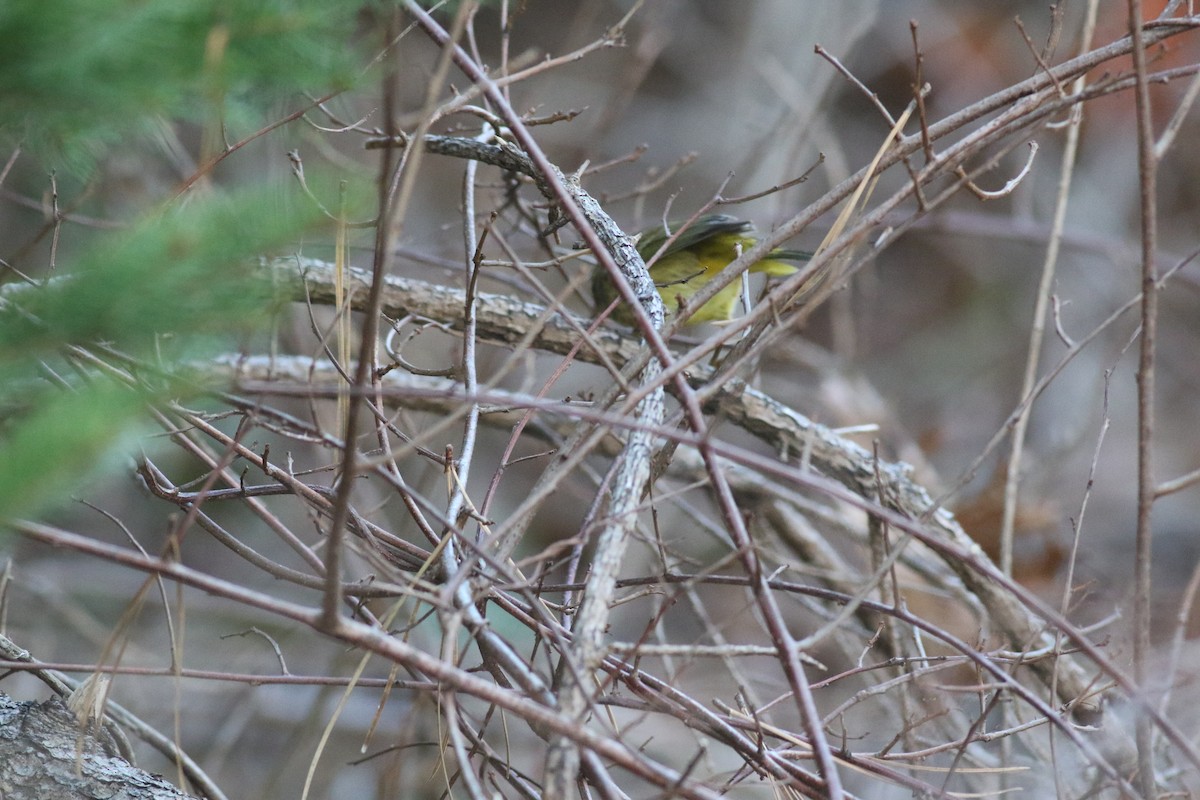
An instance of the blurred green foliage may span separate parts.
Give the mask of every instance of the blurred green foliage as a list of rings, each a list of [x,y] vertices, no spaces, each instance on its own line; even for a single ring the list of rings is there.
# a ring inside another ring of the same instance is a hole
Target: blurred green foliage
[[[255,267],[254,258],[286,244],[321,218],[313,205],[295,204],[286,212],[271,200],[272,191],[252,189],[193,203],[144,220],[131,231],[112,234],[97,243],[69,269],[70,274],[40,287],[10,287],[7,294],[12,306],[0,319],[0,360],[11,364],[28,358],[46,358],[65,343],[107,342],[132,353],[147,354],[157,333],[185,334],[197,342],[201,334],[218,335],[228,343],[229,335],[260,328],[272,308],[272,289]]]
[[[156,115],[195,120],[221,115],[227,119],[253,113],[267,100],[301,91],[325,92],[350,85],[358,68],[350,42],[355,21],[354,8],[318,0],[53,0],[6,0],[0,3],[0,49],[5,63],[0,72],[0,141],[84,169],[101,147],[121,140]]]
[[[0,518],[30,515],[64,501],[82,479],[113,461],[145,419],[146,404],[195,391],[168,377],[175,362],[238,345],[242,338],[269,325],[277,305],[271,284],[255,269],[259,256],[284,251],[325,217],[306,199],[289,203],[279,187],[252,187],[232,194],[212,185],[161,208],[122,232],[89,238],[73,263],[58,263],[55,278],[40,286],[9,284],[0,295]],[[151,125],[184,121],[225,124],[240,118],[263,124],[276,112],[270,104],[303,91],[320,95],[349,86],[363,63],[352,46],[357,7],[307,0],[8,0],[0,2],[0,146],[21,149],[23,163],[76,174],[88,173],[98,156],[125,148],[136,157]],[[134,385],[69,357],[70,346],[91,348],[104,359],[107,347],[152,365]],[[0,258],[17,250],[20,243],[0,241]]]

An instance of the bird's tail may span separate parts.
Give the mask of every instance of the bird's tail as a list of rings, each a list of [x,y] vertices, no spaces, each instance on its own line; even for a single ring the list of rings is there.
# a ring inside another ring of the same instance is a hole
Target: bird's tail
[[[809,252],[796,250],[778,249],[771,251],[769,258],[763,260],[751,267],[750,271],[778,277],[790,275],[798,271],[794,265],[786,262],[802,262],[810,260],[813,254]]]

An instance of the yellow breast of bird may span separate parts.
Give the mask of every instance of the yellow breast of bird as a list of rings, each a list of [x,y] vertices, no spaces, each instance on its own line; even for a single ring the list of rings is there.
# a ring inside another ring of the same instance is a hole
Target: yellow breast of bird
[[[668,313],[673,314],[683,302],[690,300],[700,290],[732,260],[722,252],[722,248],[703,243],[691,249],[667,255],[652,267],[650,272]],[[688,319],[691,324],[730,319],[742,285],[736,281],[721,290],[716,296],[706,303]]]

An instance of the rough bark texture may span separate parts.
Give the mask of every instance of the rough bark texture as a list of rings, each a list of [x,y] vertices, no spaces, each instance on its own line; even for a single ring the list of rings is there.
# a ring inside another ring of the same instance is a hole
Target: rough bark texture
[[[74,716],[57,697],[42,703],[16,701],[0,693],[0,800],[78,800],[82,798],[102,798],[109,800],[177,800],[188,797],[162,778],[139,769],[117,755],[117,747],[101,729],[98,734],[80,727]]]

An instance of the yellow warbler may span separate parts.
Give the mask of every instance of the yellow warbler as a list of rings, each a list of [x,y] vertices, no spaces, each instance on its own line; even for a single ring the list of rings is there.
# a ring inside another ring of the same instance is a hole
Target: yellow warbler
[[[701,216],[674,240],[650,267],[649,271],[669,315],[703,288],[725,267],[757,243],[751,223],[723,214]],[[727,286],[689,317],[687,324],[730,320],[742,286],[736,281]],[[807,261],[812,254],[799,251],[778,249],[771,251],[768,258],[751,265],[748,271],[775,276],[787,276],[798,270],[786,261]],[[643,231],[636,248],[644,259],[651,260],[669,238],[669,234],[661,225]],[[606,272],[597,268],[592,285],[593,297],[597,310],[604,310],[618,295]],[[632,312],[622,303],[611,315],[614,319],[630,326],[634,325]]]

